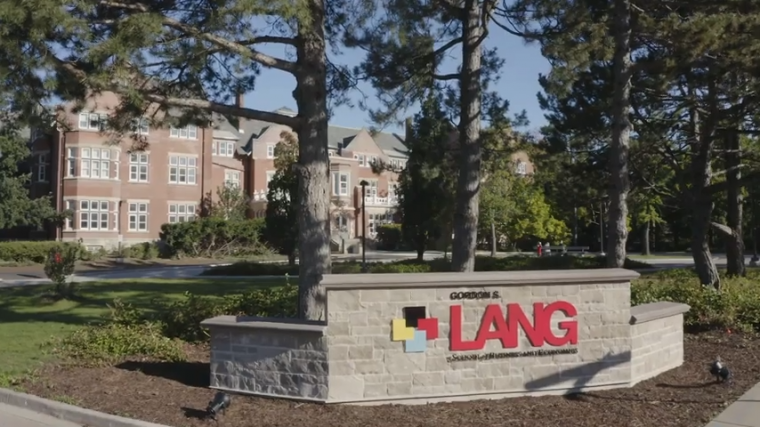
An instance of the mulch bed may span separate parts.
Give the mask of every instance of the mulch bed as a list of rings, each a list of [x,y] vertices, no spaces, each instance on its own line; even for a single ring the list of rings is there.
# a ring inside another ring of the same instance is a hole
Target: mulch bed
[[[461,427],[493,426],[592,427],[596,426],[663,427],[677,426],[702,427],[746,391],[760,381],[760,339],[722,333],[715,334],[687,335],[685,345],[685,365],[632,388],[571,395],[409,406],[398,405],[374,406],[329,406],[249,397],[233,396],[231,408],[220,418],[219,427],[353,427],[396,427],[400,426]],[[131,360],[107,367],[48,366],[42,370],[36,380],[20,384],[24,391],[44,397],[61,400],[100,411],[176,427],[210,426],[214,422],[202,419],[205,408],[213,393],[208,387],[207,349],[193,348],[189,363],[175,364]],[[719,355],[732,372],[735,380],[731,386],[715,384],[707,372],[709,364]]]

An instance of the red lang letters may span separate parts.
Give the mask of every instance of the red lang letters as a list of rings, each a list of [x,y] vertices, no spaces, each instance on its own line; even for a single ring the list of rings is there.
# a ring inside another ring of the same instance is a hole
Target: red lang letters
[[[487,306],[475,338],[471,341],[465,341],[462,337],[462,305],[455,305],[450,307],[450,351],[470,351],[483,349],[487,341],[497,339],[501,341],[503,348],[511,349],[518,347],[518,326],[524,331],[529,341],[533,347],[541,347],[545,345],[556,347],[571,344],[577,344],[578,338],[578,322],[572,318],[577,316],[577,310],[571,303],[564,301],[557,301],[547,305],[535,302],[534,306],[532,323],[519,304],[511,303],[506,305],[507,311],[506,317],[500,304],[491,304]],[[551,320],[554,313],[560,311],[569,319],[558,322],[558,328],[566,332],[561,336],[555,336],[551,329]]]

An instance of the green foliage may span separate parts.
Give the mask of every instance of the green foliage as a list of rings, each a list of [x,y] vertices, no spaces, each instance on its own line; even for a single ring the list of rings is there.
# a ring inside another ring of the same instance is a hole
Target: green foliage
[[[216,189],[216,199],[212,198],[210,192],[203,198],[202,205],[202,209],[206,216],[221,219],[233,221],[242,221],[246,220],[250,202],[250,198],[246,196],[244,190],[235,184],[226,183]]]
[[[119,255],[124,258],[148,260],[158,258],[162,253],[161,247],[157,243],[151,242],[143,242],[123,248]]]
[[[268,244],[274,248],[281,254],[288,255],[291,262],[295,262],[296,253],[298,242],[298,211],[297,207],[299,180],[296,168],[298,157],[298,143],[294,135],[289,132],[282,132],[281,140],[275,147],[275,162],[276,171],[268,186],[266,213],[265,219],[266,223],[266,230],[265,237]]]
[[[80,255],[84,256],[86,252],[82,247],[80,243],[51,241],[7,241],[5,242],[0,242],[0,260],[6,261],[23,262],[30,262],[43,264],[47,262],[51,251],[56,250],[61,250],[68,247],[75,247]]]
[[[386,250],[393,251],[402,249],[403,240],[401,224],[382,224],[377,227],[377,234],[376,238],[378,250]]]
[[[31,173],[22,173],[19,169],[19,165],[29,161],[31,153],[25,140],[20,136],[16,118],[8,117],[0,111],[0,175],[0,230],[21,226],[42,227],[47,221],[60,221],[67,215],[58,213],[54,207],[51,196],[46,196],[30,199],[28,186],[31,179]],[[4,107],[0,103],[0,108]]]
[[[57,293],[59,288],[65,286],[67,278],[73,274],[76,263],[79,260],[82,249],[80,246],[70,245],[60,247],[51,249],[45,262],[45,275],[55,284]]]
[[[251,316],[258,317],[292,318],[297,316],[297,302],[298,293],[297,286],[288,284],[280,287],[271,287],[258,289],[242,294],[227,295],[222,297],[211,297],[195,295],[187,292],[182,299],[169,303],[159,304],[155,311],[144,312],[120,301],[114,301],[111,314],[104,324],[132,328],[149,325],[163,337],[190,342],[208,342],[209,334],[201,325],[201,321],[220,315]]]
[[[670,301],[688,304],[691,308],[684,316],[685,325],[693,330],[718,329],[728,329],[747,332],[760,332],[760,289],[757,285],[760,275],[757,270],[749,270],[748,277],[724,279],[720,293],[711,287],[703,286],[692,269],[678,269],[645,276],[635,282],[631,293],[632,305],[642,304],[660,301]]]
[[[523,256],[500,257],[476,257],[475,264],[475,271],[508,271],[531,270],[586,269],[605,268],[605,257],[550,256],[546,257]],[[212,267],[202,274],[210,276],[293,276],[298,274],[298,266],[289,266],[284,264],[251,262],[246,261],[224,266]],[[451,270],[448,260],[437,259],[430,261],[404,260],[386,263],[380,262],[368,262],[368,273],[405,273],[446,272]],[[354,274],[361,273],[361,263],[352,261],[333,264],[333,274]],[[633,260],[626,259],[625,269],[639,269],[652,268],[649,264]]]
[[[424,252],[429,242],[436,239],[451,229],[454,185],[456,167],[447,146],[452,135],[453,127],[442,109],[440,95],[433,93],[425,100],[420,111],[414,118],[411,135],[406,142],[410,157],[405,168],[400,174],[398,188],[399,203],[398,208],[401,219],[402,236],[417,252],[419,257]]]
[[[229,221],[219,218],[198,218],[188,222],[168,224],[163,224],[161,229],[160,238],[167,247],[168,252],[173,256],[182,257],[203,257],[210,258],[230,256],[257,255],[269,253],[266,247],[261,241],[261,236],[264,225],[262,219],[254,219],[238,221]]]
[[[81,361],[90,362],[111,362],[128,356],[141,356],[174,362],[185,360],[185,354],[181,342],[164,336],[159,324],[149,323],[143,323],[131,325],[126,325],[115,323],[108,323],[101,325],[95,325],[82,328],[63,338],[54,340],[54,352],[67,357]]]
[[[548,239],[553,242],[558,242],[568,239],[569,231],[565,223],[553,217],[552,208],[545,200],[544,192],[529,178],[517,176],[512,172],[512,168],[504,168],[493,172],[487,179],[481,191],[480,230],[481,235],[490,236],[490,228],[492,220],[495,225],[497,236],[511,243],[512,248],[515,242],[526,237],[537,238],[541,240]]]

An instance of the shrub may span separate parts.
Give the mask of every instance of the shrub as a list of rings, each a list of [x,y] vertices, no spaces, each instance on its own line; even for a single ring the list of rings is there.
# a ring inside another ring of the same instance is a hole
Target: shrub
[[[377,227],[377,235],[376,239],[377,243],[377,249],[382,250],[388,250],[392,251],[401,249],[402,245],[402,233],[401,224],[384,224]]]
[[[199,218],[192,221],[182,223],[164,224],[161,229],[160,237],[165,244],[171,256],[206,257],[211,258],[227,256],[259,255],[269,253],[268,249],[260,240],[264,224],[262,219],[257,219],[237,221],[229,221],[219,218]]]
[[[115,323],[108,323],[101,325],[95,325],[82,328],[65,337],[54,342],[54,351],[67,357],[90,362],[107,362],[130,356],[144,356],[169,361],[185,361],[185,355],[181,341],[170,339],[164,336],[159,324],[151,323],[144,323],[128,326]]]
[[[120,257],[126,258],[148,260],[154,259],[159,257],[161,253],[159,246],[153,242],[143,242],[123,248]]]
[[[754,272],[745,278],[723,279],[721,293],[712,288],[701,285],[696,275],[689,269],[665,271],[654,275],[645,276],[633,283],[631,291],[631,305],[637,305],[660,301],[670,301],[688,304],[691,308],[684,316],[684,322],[691,330],[722,329],[735,329],[741,331],[760,331],[760,288],[757,287],[758,273]]]
[[[81,244],[77,242],[38,241],[9,241],[5,242],[0,242],[0,260],[6,261],[23,262],[32,262],[42,264],[46,262],[51,251],[55,248],[61,248],[71,246],[81,248]]]
[[[83,249],[79,246],[71,245],[66,245],[59,247],[53,247],[50,251],[44,267],[44,272],[54,285],[54,290],[56,297],[64,299],[72,298],[75,294],[76,284],[68,279],[74,274],[76,261],[80,258],[80,253]]]
[[[550,257],[518,256],[512,256],[503,258],[481,257],[476,257],[475,271],[508,271],[531,270],[582,269],[605,268],[606,260],[602,257],[594,257],[554,256]],[[279,276],[286,275],[294,276],[298,275],[298,267],[280,263],[263,263],[244,261],[225,266],[212,267],[204,271],[203,275],[214,276]],[[369,273],[410,273],[441,272],[450,271],[450,263],[442,259],[427,261],[405,260],[386,263],[367,263]],[[333,263],[332,274],[352,274],[361,273],[361,263],[356,261]],[[634,261],[626,260],[625,268],[641,268],[652,267],[647,264]]]

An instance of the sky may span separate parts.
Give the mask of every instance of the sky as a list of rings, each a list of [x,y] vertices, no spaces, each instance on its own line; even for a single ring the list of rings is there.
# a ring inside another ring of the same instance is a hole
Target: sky
[[[527,45],[520,39],[510,35],[498,28],[493,28],[486,43],[487,47],[497,47],[500,56],[506,61],[501,73],[501,78],[494,88],[499,94],[510,102],[510,115],[525,110],[530,122],[527,130],[537,130],[546,123],[536,95],[541,89],[537,79],[540,73],[548,73],[550,66],[541,54],[539,45]],[[283,106],[298,111],[291,94],[295,86],[295,79],[289,74],[276,70],[264,69],[257,79],[255,92],[246,94],[244,99],[246,107],[267,111],[275,110]],[[336,125],[357,128],[373,126],[367,112],[356,107],[342,106],[334,110],[330,123]],[[352,66],[362,61],[364,56],[362,52],[357,50],[344,50],[342,55],[335,61]],[[275,47],[265,46],[260,50],[271,55],[286,58],[283,52]],[[377,106],[371,102],[374,91],[368,83],[360,87],[362,92],[370,97],[370,106]],[[442,67],[450,69],[459,59],[457,55],[453,55],[451,60]],[[385,131],[400,131],[400,128],[386,127]],[[357,99],[360,93],[356,92],[352,95]],[[409,111],[407,115],[412,116],[416,111]]]

